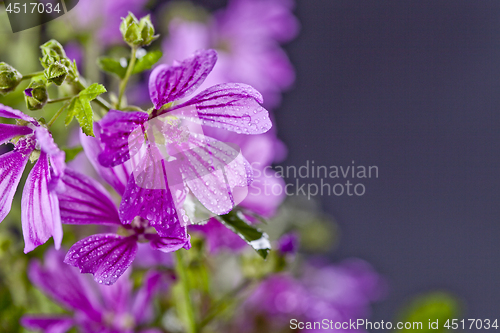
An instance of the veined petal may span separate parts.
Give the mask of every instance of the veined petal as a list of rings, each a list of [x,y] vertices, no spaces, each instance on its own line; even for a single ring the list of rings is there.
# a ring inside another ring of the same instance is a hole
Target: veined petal
[[[65,173],[61,180],[64,187],[57,195],[59,200],[60,213],[62,222],[68,224],[98,224],[119,225],[121,224],[116,206],[111,197],[102,185],[93,179],[75,171],[67,168]]]
[[[193,122],[208,126],[216,127],[243,134],[260,134],[268,131],[272,126],[268,111],[259,104],[263,102],[261,94],[250,86],[244,84],[228,83],[224,83],[208,88],[190,100],[171,109],[165,112],[172,112]],[[197,116],[193,118],[191,110],[193,106],[197,111]]]
[[[94,123],[94,131],[96,138],[86,135],[80,130],[80,141],[86,155],[96,171],[105,181],[113,187],[118,194],[123,195],[130,174],[132,170],[129,170],[128,166],[128,162],[112,167],[105,167],[101,165],[98,160],[98,157],[103,151],[99,143],[101,128],[98,123]]]
[[[212,212],[218,215],[225,214],[232,210],[235,206],[245,198],[248,191],[247,186],[251,184],[253,177],[252,169],[250,165],[242,155],[238,148],[205,136],[202,141],[194,138],[189,139],[198,146],[189,150],[185,150],[175,156],[180,167],[183,178],[189,188],[200,202],[208,209]]]
[[[143,112],[126,112],[114,110],[110,110],[106,115],[99,123],[101,129],[100,138],[103,148],[103,152],[99,154],[98,159],[102,166],[109,167],[116,166],[125,162],[139,150],[144,142],[144,136],[141,127],[148,119],[148,114]]]
[[[169,236],[152,235],[147,237],[150,241],[150,244],[152,248],[166,253],[173,252],[183,248],[187,250],[191,249],[190,236],[188,233],[187,235],[186,227],[182,227],[178,226],[183,229],[178,235],[176,232]]]
[[[11,139],[17,136],[30,134],[34,131],[32,129],[26,126],[22,126],[9,124],[0,124],[0,145],[5,143],[9,141]]]
[[[19,119],[24,120],[30,122],[34,124],[38,123],[31,117],[18,110],[12,108],[8,106],[1,104],[0,105],[0,117],[7,118]]]
[[[21,205],[22,205],[21,216],[25,246],[24,252],[28,253],[38,246],[44,244],[53,235],[56,250],[60,248],[63,233],[60,216],[58,199],[55,192],[49,191],[49,183],[51,179],[48,160],[48,155],[42,150],[40,156],[28,177],[23,191]]]
[[[136,236],[131,236],[127,237],[114,234],[98,234],[86,238],[74,244],[68,252],[64,261],[65,263],[79,268],[81,273],[90,273],[94,275],[94,280],[99,283],[109,285],[115,283],[118,279],[132,263],[135,257],[137,250],[137,240]]]
[[[13,198],[30,154],[24,154],[19,151],[14,150],[0,156],[0,223],[7,215],[11,208]]]
[[[73,318],[66,316],[58,316],[28,315],[22,317],[21,322],[22,326],[31,330],[43,330],[44,333],[64,333],[68,331],[74,324]]]
[[[156,147],[149,146],[147,152],[136,169],[130,177],[119,209],[120,217],[123,223],[130,224],[135,217],[139,216],[149,221],[151,226],[162,225],[166,227],[172,224],[179,223],[179,219],[175,204],[167,178],[167,176],[172,177],[175,170],[168,174],[165,167],[165,162],[159,154],[155,153]],[[180,179],[182,179],[178,170],[177,171]]]
[[[194,55],[180,63],[175,64],[171,66],[167,65],[161,65],[156,67],[151,74],[149,80],[149,86],[150,98],[157,110],[164,104],[178,100],[191,94],[205,81],[205,79],[212,70],[217,60],[217,55],[216,51],[210,49],[197,51]]]
[[[64,306],[67,310],[75,310],[83,312],[88,318],[98,322],[101,320],[101,315],[102,311],[95,293],[89,284],[90,281],[86,279],[74,268],[67,265],[63,262],[65,256],[62,252],[51,249],[45,254],[45,262],[43,266],[36,260],[31,262],[28,268],[28,274],[30,281],[48,296]]]
[[[65,163],[65,152],[59,149],[55,143],[50,132],[46,128],[42,127],[37,127],[35,130],[35,136],[37,141],[40,146],[41,150],[45,152],[49,156],[52,168],[52,178],[48,188],[53,189],[57,186],[57,184],[60,178],[63,174],[66,166]]]

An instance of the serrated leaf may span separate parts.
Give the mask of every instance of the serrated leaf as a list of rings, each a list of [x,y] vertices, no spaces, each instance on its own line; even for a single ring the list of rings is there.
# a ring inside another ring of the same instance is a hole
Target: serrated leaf
[[[104,71],[115,75],[122,79],[125,75],[127,70],[126,67],[122,67],[121,62],[117,60],[112,58],[102,57],[98,59],[97,63],[100,68]]]
[[[90,102],[106,91],[105,87],[100,84],[94,83],[82,91],[76,96],[72,99],[68,109],[68,112],[65,121],[67,127],[72,120],[74,116],[79,123],[81,127],[83,132],[88,136],[94,136],[93,129],[93,112],[91,107]]]
[[[161,51],[157,50],[149,52],[145,55],[137,60],[135,64],[133,69],[132,74],[137,74],[149,69],[160,60],[163,55]],[[125,77],[127,69],[121,65],[120,61],[112,58],[103,57],[98,59],[98,65],[102,70],[115,75],[121,79]],[[129,59],[127,59],[128,64]]]
[[[271,244],[270,244],[268,235],[260,229],[250,225],[242,213],[238,211],[233,210],[227,214],[223,215],[217,217],[218,220],[248,243],[262,258],[266,259],[271,249]]]
[[[136,74],[149,69],[160,60],[163,55],[162,51],[156,50],[154,51],[148,52],[148,53],[136,61],[136,63],[132,72],[132,74]]]
[[[75,146],[77,147],[66,148],[62,148],[62,149],[65,153],[65,162],[67,163],[73,160],[79,153],[83,151],[83,147],[81,146]]]

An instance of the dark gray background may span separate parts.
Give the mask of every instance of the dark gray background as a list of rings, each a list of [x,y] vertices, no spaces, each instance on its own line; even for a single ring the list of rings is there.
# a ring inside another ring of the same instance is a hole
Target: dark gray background
[[[322,206],[338,220],[342,232],[341,245],[333,255],[336,260],[353,256],[367,260],[388,279],[390,290],[386,300],[375,305],[372,320],[390,320],[405,301],[418,293],[435,290],[449,290],[467,301],[466,318],[498,318],[500,307],[500,207],[499,203],[500,130],[500,0],[392,0],[298,0],[296,13],[302,24],[301,35],[286,48],[297,70],[297,84],[285,97],[277,115],[279,135],[289,147],[289,155],[283,165],[301,166],[308,160],[314,160],[316,165],[351,165],[352,160],[361,165],[378,165],[380,178],[364,182],[368,192],[362,197],[320,197]],[[224,4],[225,0],[199,0],[203,4],[215,8]]]
[[[499,223],[500,105],[500,1],[440,1],[298,0],[297,13],[302,25],[301,35],[286,48],[297,69],[297,84],[286,96],[277,116],[279,135],[289,146],[289,156],[284,165],[303,165],[306,160],[314,160],[317,165],[350,165],[353,159],[358,164],[379,166],[379,178],[366,182],[367,193],[362,197],[321,197],[322,206],[338,220],[342,233],[341,245],[334,255],[338,259],[351,256],[364,258],[389,280],[390,292],[387,300],[375,306],[374,320],[389,320],[403,303],[413,294],[438,289],[452,291],[467,301],[467,318],[498,318],[500,307],[500,227]]]

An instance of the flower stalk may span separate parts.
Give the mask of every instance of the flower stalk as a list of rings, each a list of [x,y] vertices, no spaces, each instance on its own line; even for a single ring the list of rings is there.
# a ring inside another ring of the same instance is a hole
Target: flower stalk
[[[183,295],[184,299],[185,311],[187,318],[187,333],[199,333],[198,326],[196,322],[195,316],[194,305],[190,296],[190,287],[186,268],[184,265],[182,251],[175,251],[176,259],[176,272],[179,278],[180,283],[182,287]]]
[[[125,76],[121,82],[120,85],[119,95],[116,107],[119,109],[121,108],[121,104],[126,87],[129,79],[132,74],[133,69],[135,65],[137,57],[136,55],[137,51],[137,47],[133,46],[132,48],[131,46],[131,56]]]

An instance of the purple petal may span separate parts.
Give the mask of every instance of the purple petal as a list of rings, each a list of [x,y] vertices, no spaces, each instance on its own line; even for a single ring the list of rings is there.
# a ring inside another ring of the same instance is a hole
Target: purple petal
[[[100,153],[98,159],[101,164],[106,167],[111,167],[116,166],[125,162],[139,150],[144,141],[143,132],[140,127],[148,120],[148,114],[141,112],[125,112],[114,110],[110,110],[106,115],[99,123],[101,128],[100,139],[104,151]]]
[[[157,272],[152,272],[147,275],[141,287],[137,292],[132,308],[132,312],[134,316],[136,323],[141,323],[145,321],[145,319],[151,315],[151,301],[159,286],[161,281],[161,274]]]
[[[25,167],[28,160],[29,154],[23,154],[16,150],[0,155],[0,223],[7,215],[11,208],[13,198]]]
[[[253,87],[243,84],[229,84],[225,83],[214,86],[205,90],[190,100],[171,109],[165,112],[173,112],[180,117],[184,117],[193,122],[208,126],[221,128],[238,133],[247,134],[260,134],[268,131],[272,126],[268,111],[258,103],[262,103],[262,96]],[[190,110],[194,107],[197,111],[197,116],[193,117]]]
[[[51,249],[45,254],[45,263],[43,267],[37,260],[31,262],[28,268],[28,275],[31,282],[46,294],[69,310],[75,310],[83,312],[87,317],[96,321],[100,321],[102,312],[95,294],[88,282],[76,269],[67,265],[63,261],[65,256],[62,252]]]
[[[130,224],[135,217],[139,216],[149,221],[151,226],[161,225],[168,227],[169,225],[179,223],[179,219],[175,204],[167,178],[167,173],[165,167],[165,162],[156,154],[151,150],[156,148],[150,146],[146,155],[141,161],[138,167],[130,177],[119,210],[121,219],[123,223]]]
[[[74,320],[70,317],[64,316],[36,316],[28,315],[21,318],[21,324],[26,328],[33,330],[42,330],[46,333],[64,333],[68,331],[74,324]]]
[[[98,157],[103,151],[99,144],[101,128],[99,124],[95,122],[94,127],[95,138],[84,134],[80,130],[80,142],[90,162],[96,171],[106,182],[112,186],[119,195],[123,195],[131,170],[128,170],[126,163],[111,168],[109,167],[103,167],[99,162]]]
[[[121,224],[116,206],[111,197],[102,185],[93,179],[70,169],[67,169],[61,181],[64,186],[63,190],[58,193],[61,221],[67,224],[98,224],[119,225]]]
[[[37,127],[35,130],[35,136],[37,141],[40,146],[41,150],[48,154],[52,168],[52,178],[48,188],[53,189],[57,186],[57,184],[60,178],[63,174],[66,166],[65,163],[65,155],[64,151],[60,150],[54,141],[51,134],[46,128],[42,127]]]
[[[109,285],[115,283],[117,280],[131,264],[137,252],[137,238],[134,236],[126,237],[114,234],[101,234],[88,237],[74,244],[68,252],[64,262],[70,265],[80,268],[81,273],[90,273],[94,275],[94,280],[99,283]]]
[[[28,253],[38,246],[44,244],[53,235],[56,250],[60,248],[63,233],[60,216],[58,199],[54,192],[49,191],[49,183],[51,179],[47,154],[41,150],[40,157],[31,171],[26,181],[22,196],[21,207],[21,218],[25,243],[24,253]]]
[[[0,104],[0,117],[7,118],[19,119],[24,120],[28,122],[30,122],[34,124],[38,123],[31,117],[18,110],[14,109],[11,108],[11,107]]]
[[[150,97],[156,109],[160,109],[164,104],[178,100],[193,93],[204,81],[207,76],[212,70],[217,60],[217,53],[213,50],[199,50],[194,55],[178,64],[174,64],[173,66],[161,65],[155,68],[151,74],[149,80],[149,85]]]
[[[200,202],[208,209],[212,212],[218,215],[226,214],[234,208],[234,206],[243,200],[248,190],[247,186],[251,183],[253,178],[251,166],[235,147],[205,136],[203,141],[191,138],[192,143],[197,143],[198,147],[190,150],[186,150],[176,156],[181,168],[181,172],[186,183],[189,188]]]
[[[0,124],[0,145],[3,144],[7,142],[14,137],[24,135],[30,134],[34,131],[32,129],[26,126],[22,126],[7,124]]]

